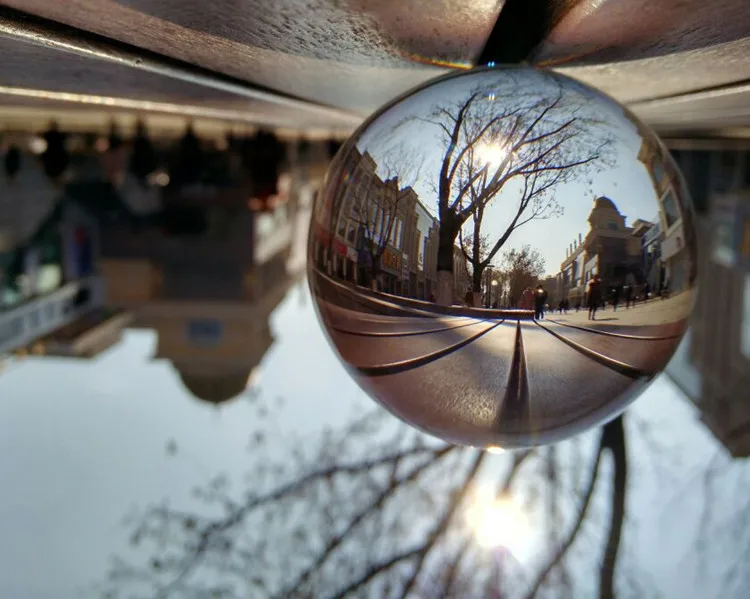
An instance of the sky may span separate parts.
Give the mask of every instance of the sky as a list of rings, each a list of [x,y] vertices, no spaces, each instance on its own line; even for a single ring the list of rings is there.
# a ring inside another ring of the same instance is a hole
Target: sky
[[[604,195],[612,199],[629,224],[638,218],[653,221],[659,212],[648,172],[637,159],[641,139],[632,123],[625,118],[622,109],[608,98],[602,98],[578,85],[567,90],[573,97],[587,102],[580,116],[604,119],[615,141],[612,145],[613,167],[594,173],[582,180],[556,186],[554,190],[556,202],[563,208],[562,215],[553,218],[533,221],[515,230],[502,250],[529,244],[538,249],[545,260],[547,274],[556,274],[569,244],[588,231],[588,217],[595,198]],[[360,151],[369,151],[378,163],[384,163],[384,157],[394,150],[423,163],[419,178],[402,178],[402,183],[412,185],[427,208],[437,215],[436,182],[446,145],[444,134],[439,127],[414,118],[426,118],[435,106],[447,106],[468,96],[486,73],[470,73],[424,89],[375,117],[371,125],[362,132],[357,142]],[[482,231],[495,241],[503,234],[511,218],[508,207],[517,205],[519,187],[515,185],[503,190],[490,204],[483,220]],[[545,73],[529,72],[523,84],[525,90],[539,85],[540,94],[552,89]],[[500,76],[494,101],[504,108],[514,101],[503,99],[515,88]]]
[[[255,454],[248,452],[248,436],[261,425],[267,434],[267,454],[283,462],[291,451],[313,445],[327,426],[335,430],[376,405],[354,384],[330,349],[315,316],[305,283],[293,289],[271,318],[276,341],[262,363],[259,383],[261,396],[271,410],[264,421],[258,401],[246,396],[218,409],[190,398],[170,364],[152,360],[156,339],[152,331],[127,331],[122,343],[92,361],[37,358],[12,364],[0,378],[0,538],[0,597],[83,599],[94,596],[91,584],[104,578],[111,555],[126,551],[129,534],[122,518],[135,507],[168,499],[173,506],[197,508],[189,490],[221,472],[239,485]],[[632,406],[631,430],[648,425],[649,435],[629,435],[630,487],[624,543],[633,552],[643,580],[658,587],[665,597],[699,598],[718,595],[715,574],[698,581],[693,541],[703,505],[700,478],[721,452],[718,444],[698,419],[697,413],[668,379],[660,377]],[[708,563],[720,569],[726,558],[721,533],[708,548]],[[732,493],[719,499],[718,514],[730,514],[747,500]],[[746,463],[722,461],[736,475],[749,472]],[[505,465],[507,456],[490,456],[490,464]],[[164,448],[172,441],[177,448],[176,456],[168,456]],[[607,484],[599,488],[598,502],[606,502]]]

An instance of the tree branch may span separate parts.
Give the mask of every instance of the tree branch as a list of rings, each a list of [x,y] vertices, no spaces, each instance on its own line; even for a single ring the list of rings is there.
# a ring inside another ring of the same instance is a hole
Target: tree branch
[[[416,467],[406,476],[400,479],[394,477],[398,463],[394,462],[392,475],[388,485],[384,488],[380,492],[370,504],[355,515],[343,531],[331,538],[313,563],[297,577],[296,581],[290,585],[287,590],[280,592],[277,597],[288,597],[309,579],[311,575],[320,569],[334,550],[341,545],[346,538],[370,513],[381,508],[387,499],[401,486],[415,481],[425,470],[456,449],[456,446],[446,446],[437,452],[434,457]]]
[[[486,456],[486,452],[478,452],[473,461],[472,465],[469,470],[459,491],[455,493],[445,513],[438,523],[433,529],[426,541],[420,550],[416,555],[417,559],[417,563],[411,575],[407,581],[400,595],[401,599],[405,599],[411,591],[420,573],[426,557],[435,545],[438,540],[445,532],[455,513],[462,503],[470,489],[473,481]]]
[[[604,449],[604,434],[602,433],[591,470],[591,475],[589,483],[584,495],[580,511],[576,520],[566,539],[547,563],[543,569],[539,572],[530,590],[526,596],[526,599],[534,599],[548,575],[564,557],[574,542],[585,519],[597,480],[601,456]]]

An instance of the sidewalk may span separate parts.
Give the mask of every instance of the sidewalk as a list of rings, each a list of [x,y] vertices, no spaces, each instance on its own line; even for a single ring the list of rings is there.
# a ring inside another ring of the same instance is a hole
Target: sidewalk
[[[633,307],[626,308],[624,303],[620,304],[615,312],[610,304],[603,310],[597,310],[595,322],[588,319],[588,310],[582,307],[577,313],[573,307],[566,315],[555,311],[548,312],[545,317],[556,321],[579,325],[585,325],[594,322],[609,325],[626,326],[662,325],[676,322],[684,319],[690,314],[695,295],[695,290],[680,293],[663,300],[659,298],[651,299],[647,303],[640,302]]]

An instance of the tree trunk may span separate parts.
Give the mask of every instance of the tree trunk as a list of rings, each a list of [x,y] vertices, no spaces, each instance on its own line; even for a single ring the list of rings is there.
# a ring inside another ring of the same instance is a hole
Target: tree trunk
[[[475,293],[482,297],[482,281],[484,270],[476,266],[475,266],[473,270],[472,279],[472,288]]]
[[[379,259],[373,258],[373,264],[371,268],[371,273],[370,288],[374,291],[378,291],[378,278],[380,274]]]
[[[440,220],[437,262],[437,286],[436,303],[440,305],[452,305],[454,300],[455,293],[454,268],[454,249],[455,241],[458,235],[459,227],[452,215],[446,215]]]
[[[613,599],[616,595],[614,587],[616,566],[626,509],[627,467],[627,457],[623,417],[621,416],[605,425],[603,435],[603,444],[611,451],[614,469],[611,495],[612,507],[608,536],[603,558],[600,574],[600,599]]]

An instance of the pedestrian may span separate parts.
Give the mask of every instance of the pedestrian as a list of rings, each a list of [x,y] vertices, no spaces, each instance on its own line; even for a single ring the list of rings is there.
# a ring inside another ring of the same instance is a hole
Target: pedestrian
[[[662,300],[667,299],[669,296],[669,287],[670,283],[669,279],[665,279],[665,280],[660,291],[660,296]]]
[[[546,302],[548,295],[546,291],[540,283],[537,288],[534,295],[535,311],[535,319],[543,319],[544,317]]]
[[[466,291],[465,298],[465,302],[468,307],[474,307],[474,296],[473,291],[470,289]]]
[[[613,307],[613,311],[617,312],[616,311],[619,303],[620,298],[621,290],[620,286],[615,286],[613,290],[612,299]]]
[[[533,290],[528,286],[523,292],[521,297],[520,304],[520,308],[524,310],[534,310],[534,302],[535,302]]]
[[[589,308],[588,316],[590,320],[595,320],[596,313],[601,301],[601,283],[598,273],[588,282],[588,310]]]
[[[4,168],[6,177],[9,181],[13,181],[16,177],[21,169],[22,159],[21,151],[17,145],[11,145],[7,151],[4,160]]]
[[[631,285],[626,285],[624,288],[624,292],[626,303],[626,309],[630,308],[633,301],[633,289]]]

